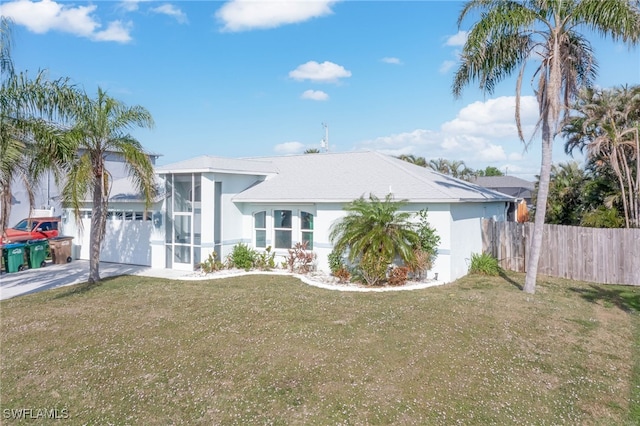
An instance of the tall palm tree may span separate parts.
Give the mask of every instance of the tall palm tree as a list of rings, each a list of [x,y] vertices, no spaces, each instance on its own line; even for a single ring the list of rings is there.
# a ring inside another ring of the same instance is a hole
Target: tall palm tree
[[[397,255],[408,264],[414,260],[414,250],[419,243],[419,235],[414,231],[414,226],[411,222],[412,213],[398,211],[405,203],[401,201],[394,201],[390,193],[383,201],[371,194],[368,200],[363,197],[353,201],[344,208],[349,213],[331,227],[330,238],[338,252],[348,251],[348,257],[351,262],[359,262],[364,269],[371,263],[383,266],[382,275],[386,271],[386,267]],[[374,273],[374,278],[377,278],[376,282],[384,277]]]
[[[640,86],[625,86],[612,89],[587,89],[582,91],[574,108],[578,115],[571,117],[562,132],[568,138],[564,149],[569,154],[576,148],[586,152],[591,160],[600,160],[613,170],[617,179],[623,206],[626,227],[640,227],[640,142],[639,138],[640,122]]]
[[[39,71],[34,79],[22,72],[16,75],[11,57],[11,22],[3,16],[0,20],[0,68],[1,72],[0,101],[0,235],[4,235],[10,215],[12,202],[12,184],[16,181],[21,182],[28,195],[31,209],[34,204],[33,185],[45,171],[51,169],[60,170],[56,166],[56,160],[60,158],[59,154],[64,150],[64,142],[62,138],[59,123],[67,116],[76,94],[75,90],[69,83],[67,78],[49,82],[44,71]],[[56,180],[60,179],[60,173],[53,173]]]
[[[586,30],[634,45],[640,38],[640,13],[635,0],[471,0],[466,3],[459,16],[458,27],[472,13],[479,12],[480,16],[469,32],[468,38],[462,50],[460,66],[454,78],[453,95],[460,98],[463,88],[473,81],[477,81],[481,89],[492,94],[498,82],[517,71],[515,118],[520,139],[524,142],[520,116],[520,95],[526,64],[536,61],[537,67],[533,75],[537,80],[534,90],[538,101],[540,118],[537,129],[541,130],[542,153],[539,188],[533,236],[528,258],[524,292],[535,293],[538,264],[541,248],[552,160],[552,147],[555,136],[560,132],[561,116],[568,114],[570,105],[581,87],[590,85],[596,74],[597,67],[590,42],[578,30]]]
[[[73,120],[73,125],[67,134],[71,158],[67,165],[67,179],[62,191],[63,202],[72,208],[77,222],[80,223],[80,206],[89,197],[93,200],[92,209],[90,239],[90,260],[89,283],[99,282],[99,263],[101,246],[106,230],[106,221],[111,177],[105,167],[105,156],[114,153],[121,156],[135,185],[143,196],[148,208],[155,194],[155,186],[153,165],[139,141],[126,132],[134,127],[151,128],[154,124],[151,114],[144,108],[140,106],[129,107],[108,95],[98,87],[97,98],[90,98],[86,93],[80,96]]]

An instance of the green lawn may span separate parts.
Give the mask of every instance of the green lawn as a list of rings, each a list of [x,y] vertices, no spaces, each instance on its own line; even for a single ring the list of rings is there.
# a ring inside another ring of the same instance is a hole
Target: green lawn
[[[1,301],[0,366],[2,424],[11,423],[11,409],[32,409],[31,416],[54,409],[70,418],[56,424],[131,424],[135,425],[198,424],[366,425],[387,424],[445,425],[454,424],[571,424],[618,425],[640,424],[640,288],[607,286],[543,278],[534,297],[519,291],[525,276],[512,273],[499,278],[468,277],[446,286],[413,291],[378,293],[346,293],[310,287],[294,278],[268,275],[195,282],[181,282],[133,277],[110,278],[97,288],[71,287]]]

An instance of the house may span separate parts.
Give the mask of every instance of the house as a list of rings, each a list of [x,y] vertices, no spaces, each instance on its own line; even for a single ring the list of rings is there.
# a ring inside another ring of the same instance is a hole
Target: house
[[[535,187],[534,183],[523,179],[512,176],[490,176],[482,177],[475,177],[474,183],[483,187],[506,194],[516,199],[516,201],[510,204],[507,214],[507,221],[527,222],[529,216],[528,212],[532,205],[532,195]]]
[[[163,192],[146,212],[142,200],[130,191],[126,178],[113,186],[109,209],[109,217],[102,260],[149,265],[153,267],[191,270],[212,252],[216,252],[219,259],[224,259],[239,242],[260,250],[271,246],[278,256],[286,256],[291,245],[305,241],[317,255],[317,269],[328,271],[327,255],[333,250],[329,235],[332,224],[345,215],[343,207],[355,199],[372,194],[382,199],[390,192],[396,200],[407,200],[403,210],[417,212],[427,208],[429,221],[441,238],[437,259],[431,272],[446,282],[466,274],[471,253],[482,251],[480,218],[505,220],[508,203],[515,198],[380,153],[367,151],[239,159],[203,156],[155,168]],[[89,217],[83,219],[83,234],[70,216],[66,215],[67,227],[64,234],[76,235],[77,257],[88,258]],[[88,203],[85,214],[91,214]]]
[[[35,203],[34,210],[30,212],[32,216],[61,216],[63,213],[60,194],[61,190],[56,183],[55,179],[51,171],[47,171],[32,188]],[[13,226],[21,220],[28,217],[30,213],[29,196],[26,188],[21,180],[15,179],[12,187],[11,210],[8,222],[8,226]],[[117,180],[126,177],[128,172],[121,155],[113,152],[108,152],[105,158],[105,166],[113,180]],[[149,156],[151,163],[155,165],[157,160],[161,156],[152,152]]]

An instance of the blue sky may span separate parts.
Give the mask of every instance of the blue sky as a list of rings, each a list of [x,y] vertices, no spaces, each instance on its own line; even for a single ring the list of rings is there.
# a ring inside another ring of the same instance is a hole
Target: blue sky
[[[450,93],[459,51],[472,20],[456,27],[462,1],[336,1],[330,0],[284,1],[116,1],[72,2],[3,0],[0,12],[14,20],[13,57],[18,71],[47,69],[51,78],[67,77],[93,95],[99,86],[128,105],[142,105],[152,113],[157,126],[152,130],[136,130],[134,134],[149,151],[162,154],[160,165],[204,154],[234,157],[254,157],[300,153],[308,148],[319,148],[324,135],[323,122],[329,127],[329,151],[377,150],[394,155],[411,154],[431,159],[461,160],[474,169],[494,166],[513,175],[532,180],[540,165],[539,136],[534,137],[527,152],[516,136],[514,116],[515,79],[504,80],[491,97],[470,86],[458,100]],[[640,83],[640,50],[591,36],[600,67],[597,85],[604,87]],[[526,128],[531,129],[537,117],[537,107],[528,81],[524,88],[523,117]],[[560,140],[555,141],[554,162],[566,161]]]

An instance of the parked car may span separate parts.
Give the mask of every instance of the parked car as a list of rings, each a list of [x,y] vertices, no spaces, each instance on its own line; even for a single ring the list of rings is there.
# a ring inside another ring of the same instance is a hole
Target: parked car
[[[41,239],[45,238],[47,239],[59,236],[59,231],[60,217],[40,217],[38,218],[28,218],[21,220],[18,224],[11,228],[7,228],[2,238],[2,243],[16,242]]]

